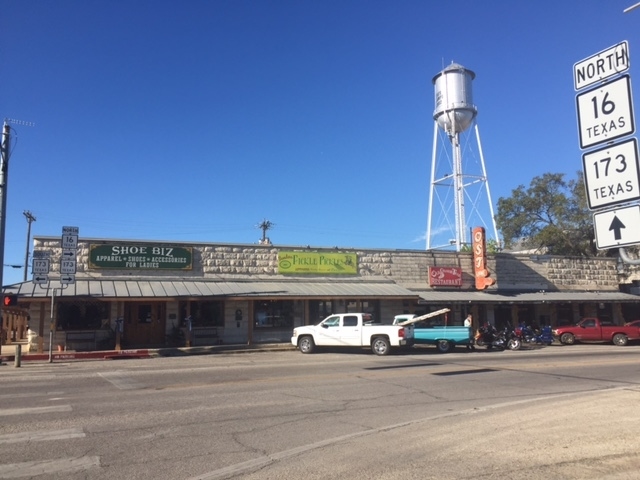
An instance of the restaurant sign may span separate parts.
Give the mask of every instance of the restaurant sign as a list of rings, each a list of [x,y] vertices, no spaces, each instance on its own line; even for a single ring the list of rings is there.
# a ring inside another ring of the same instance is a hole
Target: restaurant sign
[[[174,270],[191,270],[193,256],[191,247],[174,247],[163,245],[153,245],[91,244],[89,255],[89,268],[120,269]]]
[[[357,267],[357,254],[353,253],[330,253],[308,252],[280,251],[278,254],[278,273],[283,274],[331,274],[354,275],[358,274]]]
[[[462,286],[462,269],[458,267],[433,267],[429,266],[429,286]]]

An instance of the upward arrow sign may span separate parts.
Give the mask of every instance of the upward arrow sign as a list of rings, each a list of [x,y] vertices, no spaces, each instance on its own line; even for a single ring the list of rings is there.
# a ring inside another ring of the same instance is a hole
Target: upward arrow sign
[[[614,216],[614,217],[609,228],[609,231],[614,231],[614,239],[616,240],[620,240],[621,238],[621,229],[627,228],[625,226],[620,219],[616,216]]]
[[[618,207],[614,210],[601,210],[593,213],[594,227],[596,239],[596,245],[598,249],[616,248],[628,245],[636,245],[640,244],[640,204]]]

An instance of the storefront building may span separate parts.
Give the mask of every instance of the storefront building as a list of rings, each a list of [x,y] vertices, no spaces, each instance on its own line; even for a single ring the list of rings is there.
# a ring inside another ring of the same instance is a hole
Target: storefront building
[[[267,245],[192,243],[79,238],[74,265],[75,274],[59,273],[66,254],[59,237],[34,237],[34,258],[48,258],[50,273],[37,276],[31,281],[4,287],[4,294],[18,294],[19,305],[29,316],[29,328],[38,334],[32,349],[48,350],[51,329],[54,344],[68,350],[105,349],[122,348],[180,347],[185,345],[240,344],[288,342],[294,326],[315,323],[332,313],[364,311],[383,323],[390,323],[394,315],[404,313],[425,313],[447,307],[451,309],[446,322],[459,325],[468,312],[474,313],[475,322],[547,324],[555,325],[572,322],[584,316],[596,316],[620,323],[640,318],[640,298],[636,293],[636,274],[629,265],[623,269],[613,258],[569,258],[546,256],[516,256],[503,253],[484,257],[483,271],[485,285],[479,285],[478,259],[466,252],[299,247]]]

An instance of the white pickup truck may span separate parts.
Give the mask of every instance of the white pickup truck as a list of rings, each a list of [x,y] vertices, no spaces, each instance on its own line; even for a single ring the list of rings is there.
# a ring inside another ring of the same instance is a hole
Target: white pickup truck
[[[385,325],[378,323],[374,323],[371,315],[367,313],[343,313],[331,315],[316,325],[303,326],[294,328],[291,342],[303,353],[312,353],[316,346],[339,347],[370,347],[373,352],[378,355],[387,355],[392,348],[407,347],[412,346],[414,342],[413,325]]]

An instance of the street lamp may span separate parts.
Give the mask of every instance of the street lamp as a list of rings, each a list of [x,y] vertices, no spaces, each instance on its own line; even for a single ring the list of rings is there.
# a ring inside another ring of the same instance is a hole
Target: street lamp
[[[31,223],[36,220],[36,219],[29,210],[23,212],[24,217],[25,216],[28,223],[27,237],[26,248],[24,268],[24,272],[23,281],[26,282],[27,280],[27,275],[29,255],[29,249],[31,230]]]
[[[623,10],[623,13],[628,13],[628,12],[633,10],[639,7],[640,7],[640,2],[637,3]]]

